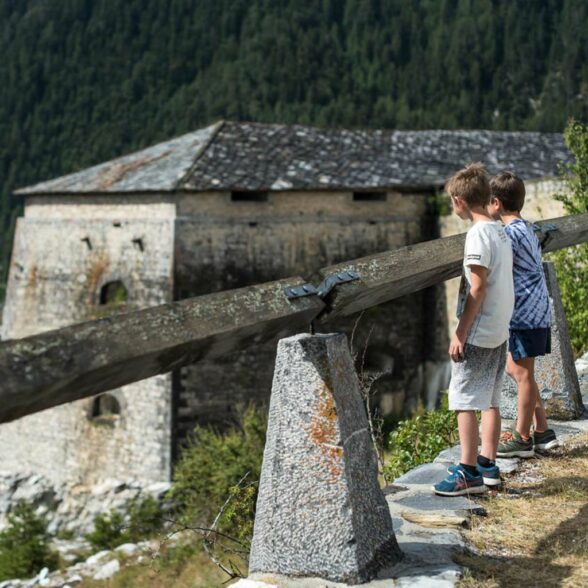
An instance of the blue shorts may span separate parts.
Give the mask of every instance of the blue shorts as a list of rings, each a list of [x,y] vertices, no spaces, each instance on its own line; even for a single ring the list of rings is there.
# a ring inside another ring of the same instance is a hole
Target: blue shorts
[[[538,328],[536,329],[511,329],[510,332],[508,349],[514,361],[530,357],[535,357],[545,355],[551,352],[551,328]]]

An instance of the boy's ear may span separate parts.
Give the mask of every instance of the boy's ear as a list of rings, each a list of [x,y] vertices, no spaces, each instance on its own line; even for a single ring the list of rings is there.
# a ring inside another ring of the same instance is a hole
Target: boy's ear
[[[502,203],[497,197],[493,196],[491,198],[491,204],[497,207],[498,211],[500,212],[504,212],[503,204]]]

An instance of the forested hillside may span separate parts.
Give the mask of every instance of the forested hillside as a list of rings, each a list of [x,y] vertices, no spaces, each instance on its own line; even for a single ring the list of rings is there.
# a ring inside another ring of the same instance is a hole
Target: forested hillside
[[[584,0],[24,0],[3,0],[0,6],[0,261],[5,268],[18,201],[10,195],[14,187],[59,175],[194,129],[219,118],[322,125],[412,128],[472,128],[523,129],[561,131],[570,115],[588,120],[588,3]]]

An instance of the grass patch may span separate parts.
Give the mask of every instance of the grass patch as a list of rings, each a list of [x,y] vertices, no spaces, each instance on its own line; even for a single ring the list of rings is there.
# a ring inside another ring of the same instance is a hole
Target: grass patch
[[[217,588],[227,582],[227,576],[196,546],[179,545],[172,547],[164,547],[158,558],[141,564],[127,565],[111,579],[102,581],[87,579],[78,586],[82,588],[171,588]]]
[[[429,411],[420,408],[415,415],[410,418],[400,422],[395,430],[391,432],[388,438],[388,449],[385,455],[384,478],[389,481],[422,464],[432,461],[441,451],[454,445],[458,440],[456,413],[448,409],[446,395],[439,410]]]
[[[506,483],[503,491],[483,503],[489,516],[476,522],[465,534],[472,551],[455,557],[457,562],[469,569],[459,584],[459,588],[499,588],[519,585],[540,588],[558,586],[569,588],[588,586],[588,435],[581,435],[570,445],[551,452],[549,456],[525,462],[516,478]]]

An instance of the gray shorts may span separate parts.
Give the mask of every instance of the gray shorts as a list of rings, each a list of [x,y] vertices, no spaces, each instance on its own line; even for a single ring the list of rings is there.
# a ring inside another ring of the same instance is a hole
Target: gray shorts
[[[448,400],[450,410],[485,410],[491,407],[499,407],[506,360],[507,346],[506,342],[495,348],[485,348],[466,344],[464,351],[465,359],[460,362],[452,362],[452,369]]]

